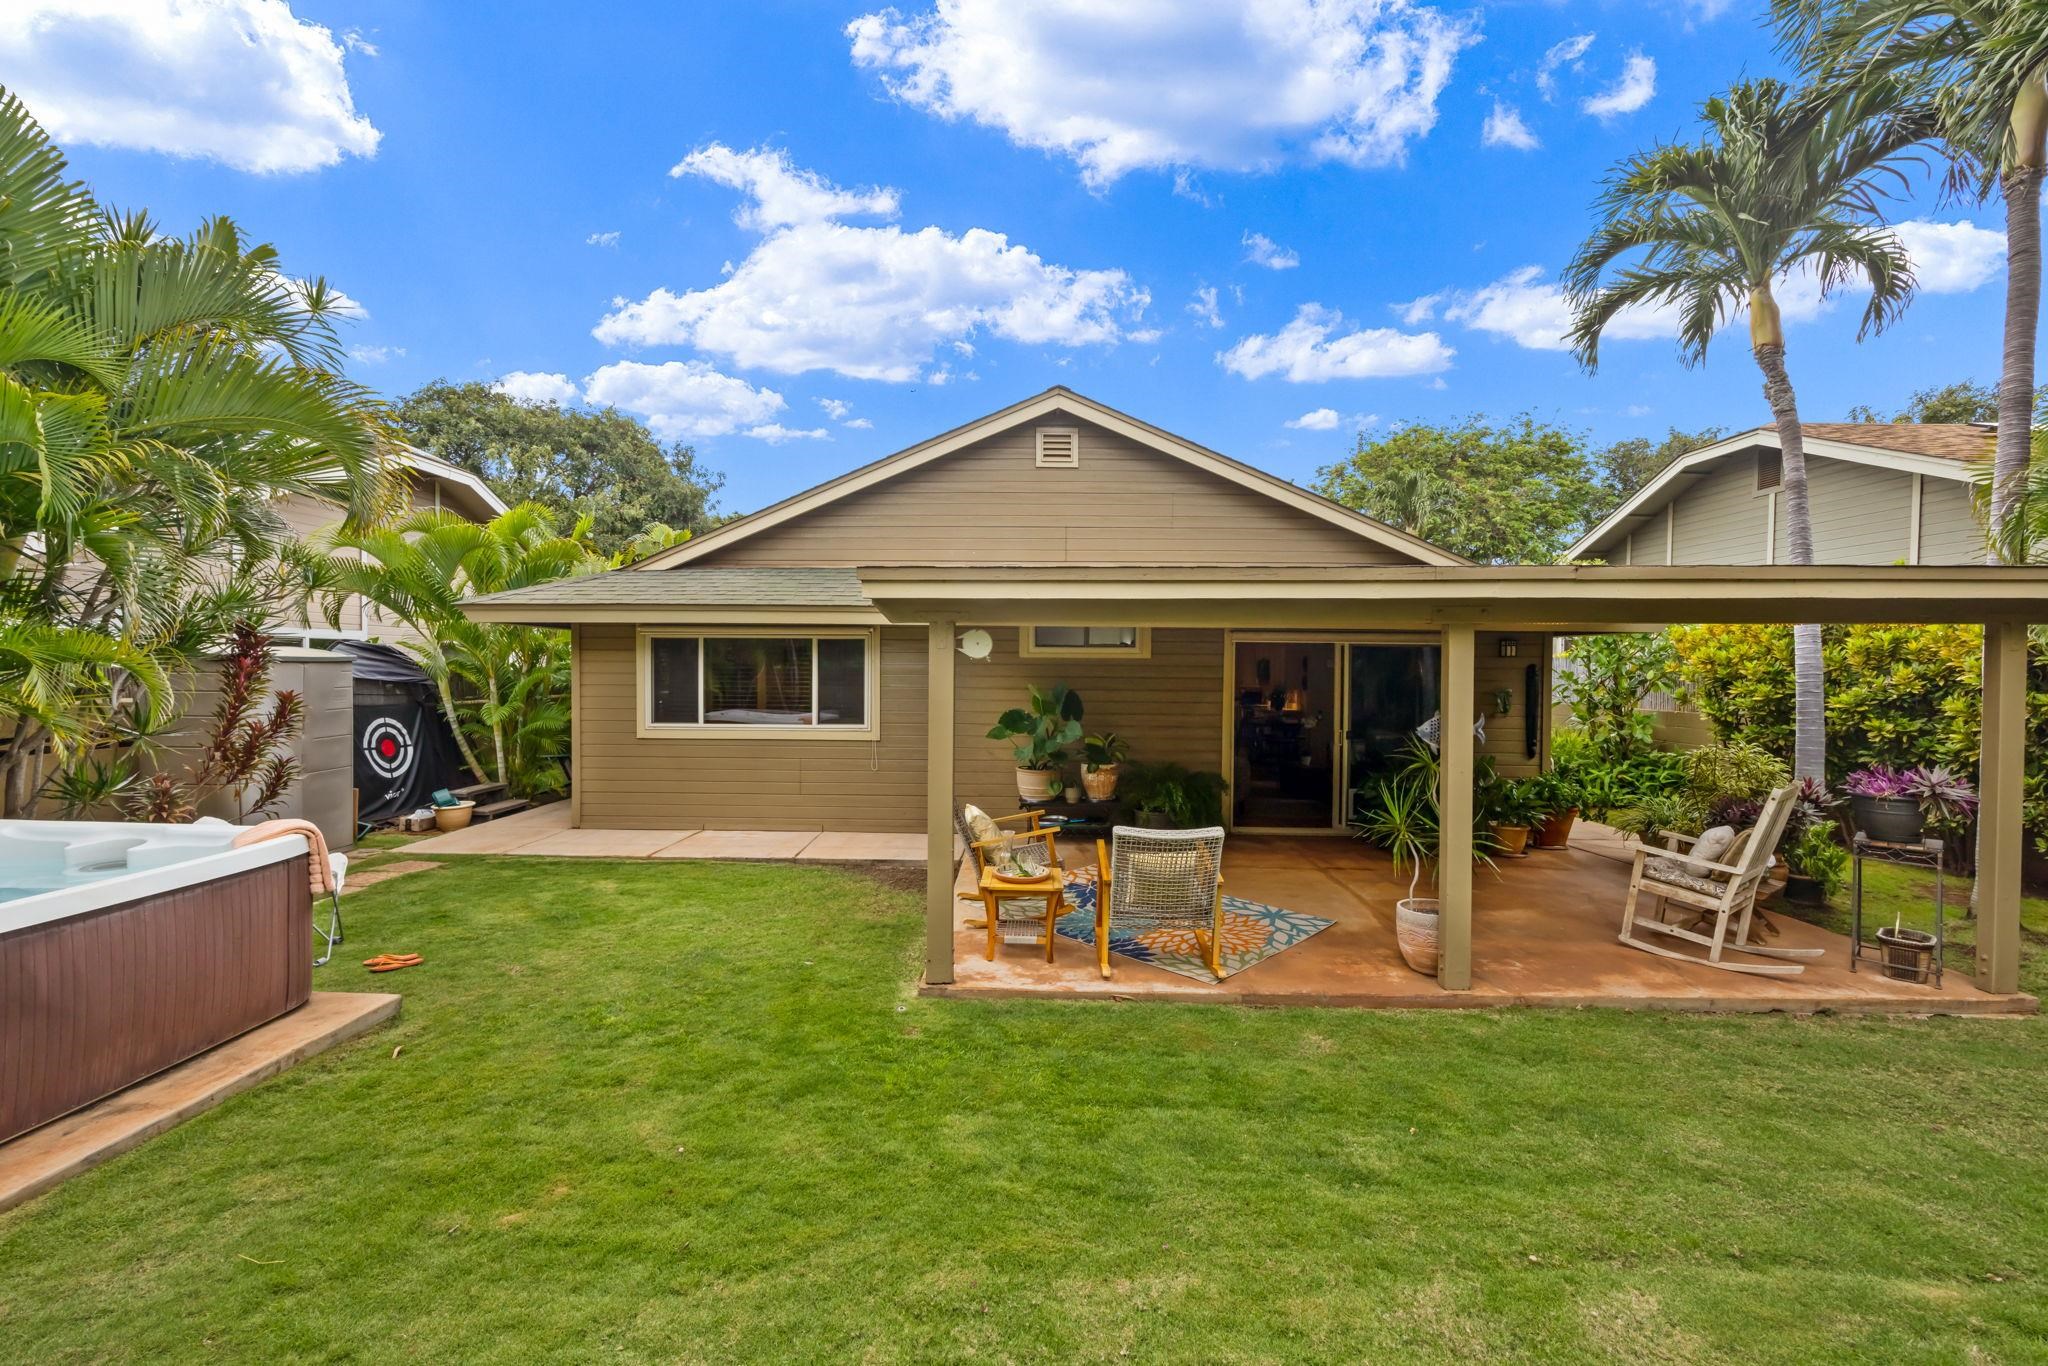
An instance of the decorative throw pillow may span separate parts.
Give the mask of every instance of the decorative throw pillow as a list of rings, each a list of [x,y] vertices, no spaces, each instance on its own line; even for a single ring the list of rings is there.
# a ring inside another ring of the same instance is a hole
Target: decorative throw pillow
[[[1729,825],[1719,825],[1704,831],[1698,838],[1689,852],[1691,857],[1710,862],[1721,862],[1735,839],[1735,829]]]
[[[990,816],[975,805],[965,804],[962,810],[962,818],[974,842],[979,842],[998,839],[1003,833]]]

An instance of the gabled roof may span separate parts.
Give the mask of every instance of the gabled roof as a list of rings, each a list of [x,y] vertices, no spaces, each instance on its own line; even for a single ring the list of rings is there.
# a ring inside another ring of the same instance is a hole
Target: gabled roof
[[[1058,411],[1086,420],[1158,452],[1277,501],[1428,565],[1456,565],[1468,562],[1457,555],[1272,475],[1158,428],[1057,385],[1037,395],[847,473],[641,561],[629,573],[676,567],[939,459],[1002,430]]]
[[[424,450],[407,445],[400,445],[398,457],[399,463],[416,475],[456,486],[462,490],[471,507],[463,510],[465,515],[480,521],[501,514],[507,510],[506,504],[477,476]],[[481,509],[482,516],[475,515]]]
[[[1838,423],[1804,423],[1801,430],[1806,454],[1860,465],[1965,482],[1973,479],[1977,463],[1990,457],[1995,445],[1995,430],[1984,424]],[[1600,543],[1648,517],[1682,494],[1698,478],[1724,459],[1758,450],[1778,450],[1780,443],[1775,427],[1763,426],[1736,434],[1675,460],[1570,548],[1567,559],[1588,556]]]

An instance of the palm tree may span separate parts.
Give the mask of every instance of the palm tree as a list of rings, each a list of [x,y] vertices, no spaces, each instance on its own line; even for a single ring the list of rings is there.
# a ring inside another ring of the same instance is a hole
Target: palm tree
[[[1772,0],[1784,43],[1808,70],[1830,85],[1896,89],[1902,81],[1937,109],[1941,138],[1952,158],[1951,188],[1968,188],[1980,202],[1996,186],[2004,201],[2007,244],[2007,294],[1998,400],[1998,432],[1990,490],[1988,558],[1999,563],[2002,529],[2015,513],[2029,467],[2041,280],[2041,193],[2048,152],[2048,5],[2026,0]]]
[[[287,493],[326,498],[359,523],[378,515],[395,492],[393,445],[380,402],[340,374],[332,290],[285,277],[274,249],[246,245],[232,222],[217,217],[184,239],[165,235],[146,216],[105,213],[65,174],[64,158],[15,97],[0,89],[0,590],[12,620],[56,631],[107,637],[153,661],[140,672],[117,660],[44,678],[126,693],[146,673],[154,712],[169,709],[169,676],[211,645],[223,592],[256,615],[287,596],[266,566],[289,535],[273,504]],[[58,714],[90,715],[98,703],[83,695],[40,712],[0,697],[0,722],[15,732],[0,766],[6,816],[33,815],[46,762],[63,740]]]
[[[567,663],[561,631],[471,621],[461,610],[466,598],[531,586],[608,567],[591,540],[591,519],[585,516],[565,535],[559,532],[548,509],[531,502],[518,505],[481,525],[444,511],[423,510],[388,526],[352,531],[344,527],[330,537],[332,553],[296,556],[298,570],[317,583],[332,619],[350,596],[360,596],[411,628],[421,639],[405,642],[434,682],[465,762],[474,773],[508,784],[522,784],[566,729]],[[493,763],[487,770],[473,747],[471,732],[490,741]],[[459,708],[455,688],[458,680],[474,693]]]
[[[1675,313],[1681,360],[1697,366],[1719,327],[1746,307],[1753,353],[1779,437],[1788,546],[1792,563],[1813,564],[1815,555],[1800,418],[1785,361],[1785,341],[1776,290],[1794,272],[1810,273],[1824,294],[1867,281],[1871,292],[1858,337],[1883,329],[1905,310],[1914,287],[1909,259],[1895,235],[1882,226],[1877,200],[1903,182],[1901,155],[1928,135],[1928,115],[1875,85],[1832,99],[1818,99],[1768,79],[1739,83],[1701,109],[1708,134],[1698,143],[1660,145],[1617,166],[1595,208],[1601,222],[1568,267],[1564,279],[1574,318],[1568,340],[1583,367],[1594,371],[1603,329],[1624,310],[1661,309]],[[1796,688],[1795,771],[1825,780],[1825,740],[1820,628],[1794,627]]]

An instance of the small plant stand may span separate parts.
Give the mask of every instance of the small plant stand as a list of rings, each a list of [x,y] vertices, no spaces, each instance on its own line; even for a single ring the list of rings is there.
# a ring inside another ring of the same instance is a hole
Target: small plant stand
[[[1851,972],[1866,960],[1897,980],[1915,981],[1938,988],[1943,980],[1945,948],[1945,883],[1944,846],[1941,840],[1930,838],[1915,844],[1895,844],[1872,841],[1860,830],[1852,840],[1851,919]],[[1910,952],[1879,942],[1866,942],[1863,933],[1863,871],[1866,861],[1931,870],[1934,875],[1934,908],[1931,959],[1923,969],[1901,968],[1901,954]]]

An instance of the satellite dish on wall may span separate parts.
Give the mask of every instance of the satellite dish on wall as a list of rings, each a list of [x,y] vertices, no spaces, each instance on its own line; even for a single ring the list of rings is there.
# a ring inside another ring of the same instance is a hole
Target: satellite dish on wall
[[[959,638],[958,648],[968,659],[980,661],[990,658],[993,647],[993,639],[988,631],[980,629],[972,629],[962,633]]]

